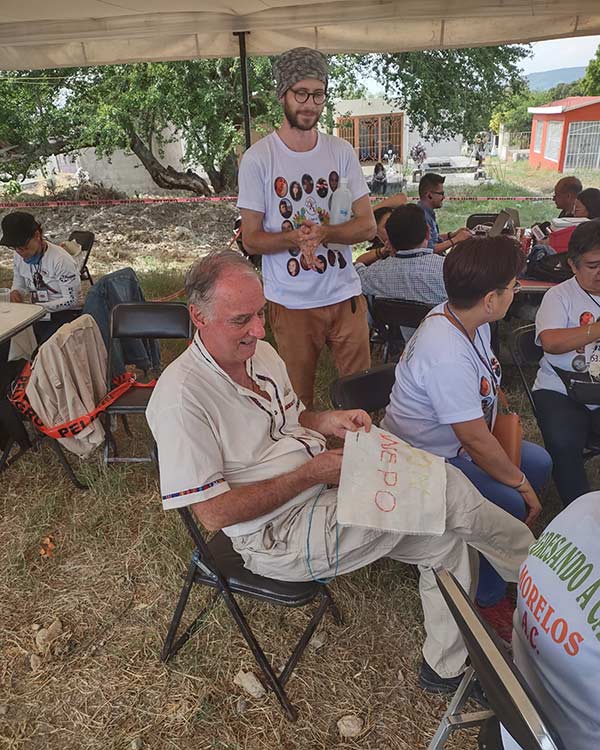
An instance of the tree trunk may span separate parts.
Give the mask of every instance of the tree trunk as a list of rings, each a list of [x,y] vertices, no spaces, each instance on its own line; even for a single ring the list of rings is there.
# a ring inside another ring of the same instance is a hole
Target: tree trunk
[[[130,146],[132,150],[140,160],[149,173],[155,183],[161,188],[173,190],[188,190],[200,195],[207,196],[211,195],[210,187],[204,179],[190,170],[186,172],[180,172],[170,166],[164,167],[154,156],[151,150],[143,142],[136,133],[130,133]]]
[[[225,159],[218,170],[209,165],[203,165],[207,173],[215,193],[220,193],[224,191],[231,191],[235,190],[237,179],[237,158],[234,152],[231,152]]]

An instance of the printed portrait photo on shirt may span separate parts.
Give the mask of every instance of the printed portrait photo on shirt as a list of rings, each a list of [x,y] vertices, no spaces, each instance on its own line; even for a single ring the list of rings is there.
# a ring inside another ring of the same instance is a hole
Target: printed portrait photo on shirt
[[[313,179],[310,174],[304,174],[302,177],[302,187],[305,193],[309,194],[313,192],[314,187],[314,183]]]
[[[339,176],[337,172],[332,170],[329,174],[329,178],[328,179],[331,190],[334,191],[336,190],[339,184]]]
[[[334,266],[336,263],[336,254],[333,250],[329,249],[327,253],[327,256],[329,263],[330,266]]]
[[[322,198],[326,197],[329,191],[329,187],[327,181],[323,178],[318,178],[316,185],[316,191],[318,196]]]
[[[485,397],[489,395],[492,391],[490,381],[483,375],[480,382],[480,395]]]
[[[279,210],[281,215],[284,219],[288,219],[291,217],[293,209],[291,203],[288,199],[282,199],[279,204]]]
[[[280,176],[275,178],[274,185],[275,192],[278,197],[282,198],[286,195],[288,190],[288,186],[287,182],[284,177]]]
[[[342,252],[338,252],[338,258],[339,268],[342,269],[346,268],[347,264],[347,262]]]
[[[302,197],[303,193],[300,183],[297,181],[293,181],[290,185],[290,196],[293,201],[300,201]]]
[[[290,258],[287,263],[287,269],[290,276],[294,277],[298,275],[300,271],[300,265],[295,258]]]
[[[282,223],[281,227],[281,231],[284,232],[289,232],[293,231],[294,228],[292,222],[288,220],[284,220]]]
[[[492,356],[490,362],[494,375],[499,382],[502,374],[501,365],[496,357]]]
[[[311,270],[310,269],[303,254],[302,256],[301,254],[300,260],[300,264],[303,270],[307,271]]]
[[[316,256],[317,258],[321,263],[320,265],[317,265],[316,269],[319,274],[322,274],[326,271],[327,267],[327,263],[325,257],[320,254]]]

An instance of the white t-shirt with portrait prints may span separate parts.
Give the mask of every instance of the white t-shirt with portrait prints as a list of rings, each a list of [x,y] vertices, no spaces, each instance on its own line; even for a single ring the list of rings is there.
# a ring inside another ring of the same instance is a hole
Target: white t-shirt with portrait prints
[[[600,296],[590,294],[581,288],[575,277],[559,284],[546,292],[536,315],[536,343],[541,346],[540,335],[543,331],[548,330],[586,326],[600,320]],[[591,354],[597,346],[600,350],[600,341],[591,343],[577,350],[559,354],[543,353],[533,390],[547,389],[556,391],[566,395],[566,388],[563,382],[553,369],[553,365],[563,370],[577,372],[587,372]],[[587,405],[591,410],[599,407],[595,405]]]
[[[239,191],[237,207],[264,213],[263,228],[268,232],[290,231],[302,225],[306,219],[316,224],[329,224],[331,196],[338,186],[340,178],[347,178],[353,202],[368,194],[368,186],[352,146],[342,139],[319,132],[316,146],[308,152],[296,152],[286,146],[275,131],[255,144],[243,155],[238,175]],[[265,297],[290,309],[305,309],[334,304],[361,294],[361,284],[353,265],[350,245],[335,250],[320,245],[317,252],[324,264],[324,271],[308,270],[297,248],[262,256],[262,269]]]
[[[405,440],[412,445],[448,459],[467,454],[462,447],[451,425],[483,417],[491,429],[495,421],[497,410],[497,392],[501,379],[501,367],[491,348],[491,332],[488,324],[478,327],[474,343],[477,351],[465,334],[457,328],[444,316],[434,314],[444,312],[445,302],[434,308],[424,320],[408,343],[396,367],[394,384],[382,427]]]

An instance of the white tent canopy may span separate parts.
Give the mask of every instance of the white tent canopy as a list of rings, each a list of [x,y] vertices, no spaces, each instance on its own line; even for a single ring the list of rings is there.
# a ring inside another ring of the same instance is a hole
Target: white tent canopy
[[[381,51],[399,51],[491,45],[573,36],[600,34],[600,0],[354,0],[339,1],[313,0],[227,0],[222,4],[205,0],[0,0],[0,70],[24,69],[231,56],[239,55],[238,39],[233,32],[249,32],[246,41],[248,55],[274,54],[291,47],[302,45],[314,47],[330,53]]]

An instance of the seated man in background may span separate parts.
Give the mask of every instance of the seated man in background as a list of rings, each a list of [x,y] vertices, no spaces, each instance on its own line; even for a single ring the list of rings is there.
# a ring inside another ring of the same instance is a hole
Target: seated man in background
[[[430,232],[428,246],[436,253],[442,253],[452,248],[457,243],[472,236],[472,232],[465,227],[440,235],[436,217],[435,210],[442,207],[445,196],[444,185],[445,177],[434,173],[425,173],[419,183],[419,200],[418,205],[423,209]]]
[[[421,686],[433,692],[454,692],[465,668],[466,648],[436,584],[432,568],[440,564],[453,572],[467,591],[472,590],[476,572],[473,548],[483,552],[505,577],[514,581],[533,537],[526,526],[486,500],[462,474],[452,466],[445,466],[446,485],[445,530],[441,535],[410,535],[351,526],[337,526],[337,489],[327,487],[339,484],[343,451],[326,449],[326,437],[371,428],[371,418],[362,410],[314,412],[306,410],[294,392],[283,361],[270,345],[262,340],[265,335],[265,296],[255,269],[239,253],[224,251],[211,253],[195,263],[185,278],[191,318],[198,330],[191,346],[164,370],[152,395],[145,415],[158,447],[163,508],[190,507],[202,525],[212,531],[223,529],[251,572],[280,580],[299,581],[351,572],[384,556],[418,565],[426,634],[420,677]]]
[[[560,735],[564,747],[570,750],[589,750],[596,747],[600,736],[600,692],[596,683],[600,668],[600,549],[598,543],[600,532],[600,492],[592,492],[579,498],[553,520],[530,550],[520,572],[517,608],[514,615],[513,655],[515,663]],[[502,734],[505,750],[518,750],[519,746],[502,727]]]
[[[556,206],[560,211],[558,218],[574,217],[575,204],[578,194],[582,192],[583,188],[581,181],[577,178],[573,176],[567,176],[558,180],[554,187],[553,200]]]
[[[30,213],[16,211],[6,215],[2,221],[2,236],[0,243],[13,249],[13,278],[9,301],[18,303],[33,302],[45,308],[48,314],[34,324],[34,330],[38,344],[42,344],[65,323],[71,321],[81,313],[82,301],[80,276],[74,260],[64,249],[46,240],[41,226]]]
[[[355,263],[355,267],[361,281],[363,294],[375,297],[381,297],[421,302],[434,306],[447,299],[443,278],[443,269],[444,259],[438,255],[428,246],[429,230],[423,209],[415,203],[398,206],[388,215],[385,224],[385,232],[392,254],[384,247],[368,251],[359,256]],[[402,334],[406,342],[413,335],[414,329],[402,327]],[[387,210],[378,207],[374,212]]]

